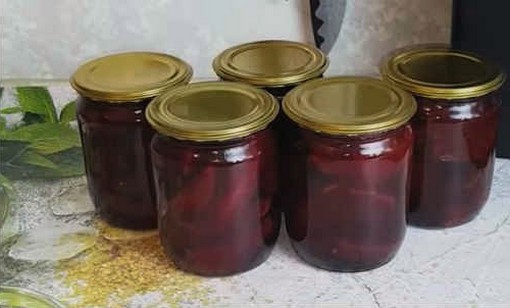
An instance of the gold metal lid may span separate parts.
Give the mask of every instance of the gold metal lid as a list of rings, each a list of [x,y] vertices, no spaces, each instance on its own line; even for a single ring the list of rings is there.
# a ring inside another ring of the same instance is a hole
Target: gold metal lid
[[[325,54],[315,47],[310,45],[296,42],[279,40],[270,40],[266,41],[258,41],[235,46],[224,51],[213,60],[213,67],[217,75],[224,80],[236,81],[243,82],[262,87],[282,87],[297,84],[321,76],[328,66],[328,60]]]
[[[447,47],[439,47],[435,46],[417,48],[404,51],[392,56],[386,60],[381,69],[382,74],[384,79],[398,86],[419,96],[449,100],[464,99],[482,96],[498,89],[502,86],[505,80],[505,74],[495,65],[474,54],[462,51],[453,50]]]
[[[154,99],[148,106],[146,110],[146,117],[148,121],[159,133],[182,140],[203,141],[221,141],[243,137],[266,128],[269,124],[278,114],[279,107],[275,98],[265,91],[246,84],[230,82],[200,82],[174,88]]]
[[[56,300],[48,296],[38,292],[32,290],[14,287],[0,286],[0,307],[27,307],[50,308],[63,308],[64,306],[56,301]]]
[[[73,75],[70,82],[72,87],[80,94],[94,100],[113,102],[124,102],[137,101],[156,96],[171,87],[188,83],[192,75],[192,70],[190,66],[180,59],[166,54],[147,52],[128,52],[102,57],[83,64]]]
[[[310,81],[293,89],[283,100],[283,109],[286,115],[299,125],[314,131],[332,135],[354,135],[385,131],[393,129],[403,125],[415,114],[417,106],[413,96],[406,92],[380,80],[366,77],[333,77]]]

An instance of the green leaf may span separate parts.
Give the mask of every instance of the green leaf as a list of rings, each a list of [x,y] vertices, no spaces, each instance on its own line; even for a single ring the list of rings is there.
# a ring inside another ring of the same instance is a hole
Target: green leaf
[[[3,188],[5,192],[10,193],[14,192],[14,188],[8,178],[3,175],[0,172],[0,188]]]
[[[13,114],[22,112],[24,110],[19,106],[15,106],[17,107],[10,107],[2,109],[0,109],[0,114]]]
[[[61,111],[60,116],[60,122],[63,123],[68,123],[73,121],[76,120],[76,102],[74,101],[72,101],[67,104],[64,107]]]
[[[0,140],[29,142],[30,148],[41,154],[51,154],[72,148],[81,146],[79,137],[77,132],[66,124],[46,123],[31,124],[33,125],[22,126],[12,131],[0,131]]]
[[[16,90],[19,103],[24,112],[28,112],[40,115],[44,118],[46,122],[57,123],[58,121],[56,110],[53,101],[49,92],[46,88],[42,87],[17,87]]]
[[[56,164],[44,156],[32,151],[26,151],[18,158],[25,164],[27,164],[41,167],[53,169],[57,169],[58,167]]]
[[[21,126],[34,124],[39,123],[44,123],[45,121],[44,117],[38,114],[27,112],[26,112],[23,117],[22,120],[17,126]]]
[[[6,129],[7,123],[6,119],[4,117],[0,116],[0,131],[2,131]]]
[[[54,154],[43,156],[54,164],[57,168],[48,168],[31,164],[26,164],[23,160],[24,154],[30,151],[25,143],[17,142],[7,141],[0,143],[0,153],[2,158],[0,161],[0,173],[9,179],[14,180],[28,178],[56,178],[76,176],[80,176],[84,174],[84,166],[81,148],[74,148]]]

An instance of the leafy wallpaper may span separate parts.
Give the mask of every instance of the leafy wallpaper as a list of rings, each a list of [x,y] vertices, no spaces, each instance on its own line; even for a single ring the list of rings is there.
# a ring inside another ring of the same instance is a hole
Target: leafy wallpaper
[[[210,78],[214,76],[210,63],[213,57],[228,46],[251,40],[281,38],[313,43],[310,17],[309,0],[150,0],[89,0],[85,1],[65,0],[0,0],[0,74],[2,79],[67,79],[80,62],[108,53],[129,50],[153,50],[171,53],[181,57],[193,65],[196,78]],[[449,38],[451,0],[347,0],[342,28],[336,42],[330,51],[331,63],[329,74],[375,74],[378,61],[386,53],[395,48],[413,43],[447,42]]]

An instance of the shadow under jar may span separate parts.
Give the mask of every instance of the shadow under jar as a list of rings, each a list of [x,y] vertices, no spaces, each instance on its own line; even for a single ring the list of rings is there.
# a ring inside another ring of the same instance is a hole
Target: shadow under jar
[[[406,221],[405,217],[413,139],[412,131],[408,122],[416,110],[416,104],[412,96],[377,79],[357,77],[335,77],[309,82],[290,92],[283,102],[284,112],[295,124],[291,130],[291,147],[283,154],[290,166],[284,191],[286,227],[294,249],[301,258],[313,265],[329,270],[347,272],[361,271],[376,268],[390,261],[398,250],[405,236]]]
[[[244,84],[227,82],[205,82],[177,88],[164,94],[150,103],[146,113],[148,121],[159,132],[152,140],[152,154],[159,213],[159,227],[162,244],[166,252],[180,269],[204,276],[226,276],[252,269],[267,259],[278,236],[280,225],[280,213],[273,208],[272,203],[276,188],[276,146],[272,130],[267,128],[277,115],[279,109],[275,98],[265,91]]]
[[[156,204],[150,155],[150,142],[155,132],[145,120],[144,113],[149,101],[158,94],[174,86],[188,83],[192,74],[191,68],[182,61],[170,55],[144,52],[131,52],[102,57],[84,64],[72,75],[71,84],[80,95],[77,101],[77,118],[80,131],[89,191],[100,217],[115,226],[131,229],[149,229],[157,227],[157,219]]]
[[[386,62],[381,70],[386,80],[414,94],[418,104],[418,111],[412,122],[415,138],[415,143],[410,205],[408,218],[410,224],[427,228],[442,228],[458,226],[474,219],[486,203],[489,195],[493,176],[498,115],[501,103],[498,90],[504,82],[504,75],[497,67],[476,55],[443,47],[429,47],[408,50],[395,55]]]

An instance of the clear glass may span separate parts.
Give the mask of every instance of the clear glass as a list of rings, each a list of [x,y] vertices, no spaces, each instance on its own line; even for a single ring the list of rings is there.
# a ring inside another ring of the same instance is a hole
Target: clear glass
[[[394,130],[377,134],[357,136],[330,136],[318,134],[302,128],[291,129],[292,141],[285,157],[289,161],[287,180],[284,190],[284,200],[286,219],[286,227],[294,249],[301,258],[313,265],[329,270],[349,272],[373,269],[390,261],[396,253],[404,239],[406,227],[406,206],[408,195],[413,136],[410,124]]]
[[[444,101],[417,97],[418,105],[418,111],[412,123],[416,138],[413,169],[409,221],[413,225],[429,228],[440,228],[460,225],[472,220],[480,211],[488,199],[492,180],[495,156],[495,148],[497,133],[498,115],[501,103],[498,95],[495,93],[476,99],[460,101]]]
[[[267,259],[278,236],[281,215],[272,205],[276,187],[276,152],[274,136],[271,130],[267,129],[244,138],[233,141],[210,143],[186,142],[157,134],[152,141],[153,164],[156,182],[159,214],[159,226],[162,243],[166,252],[178,267],[186,271],[205,276],[225,276],[249,270],[257,266]]]
[[[146,121],[144,115],[144,111],[150,100],[130,103],[111,103],[92,101],[84,97],[80,97],[77,102],[77,114],[84,154],[84,158],[89,190],[92,199],[101,217],[114,226],[131,229],[149,229],[157,227],[157,217],[150,151],[150,144],[154,131]]]

